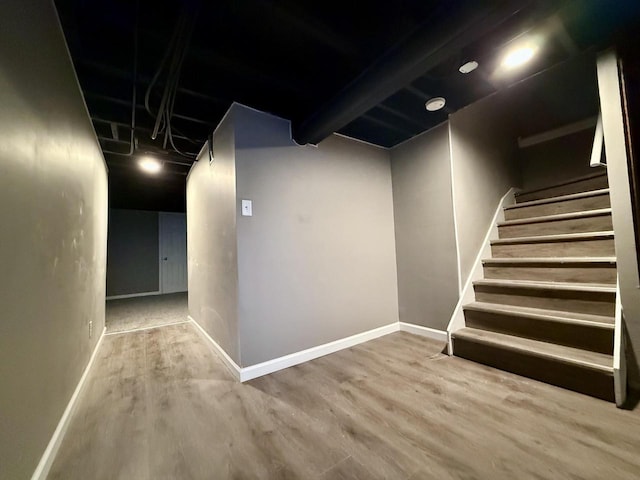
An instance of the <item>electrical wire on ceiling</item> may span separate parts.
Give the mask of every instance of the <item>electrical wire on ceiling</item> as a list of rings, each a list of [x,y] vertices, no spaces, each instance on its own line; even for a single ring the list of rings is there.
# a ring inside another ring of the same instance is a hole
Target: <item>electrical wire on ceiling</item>
[[[169,43],[157,70],[154,75],[145,94],[145,108],[150,115],[155,118],[155,124],[151,136],[154,141],[160,134],[164,134],[163,146],[165,150],[168,144],[178,154],[192,159],[196,157],[196,153],[181,151],[175,144],[173,136],[174,130],[178,135],[182,135],[179,131],[172,127],[171,121],[178,89],[182,66],[187,55],[189,46],[196,22],[197,16],[197,8],[183,8]],[[164,76],[164,88],[157,112],[153,111],[150,105],[150,98],[153,90],[160,81]],[[198,143],[193,140],[187,140],[193,143]]]

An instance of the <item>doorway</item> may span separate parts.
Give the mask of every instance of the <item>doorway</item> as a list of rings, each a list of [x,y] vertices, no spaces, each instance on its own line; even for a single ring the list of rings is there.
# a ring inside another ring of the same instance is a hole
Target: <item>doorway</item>
[[[186,215],[181,213],[169,213],[161,212],[159,215],[159,242],[160,264],[160,292],[163,294],[183,292],[187,291],[187,244]]]

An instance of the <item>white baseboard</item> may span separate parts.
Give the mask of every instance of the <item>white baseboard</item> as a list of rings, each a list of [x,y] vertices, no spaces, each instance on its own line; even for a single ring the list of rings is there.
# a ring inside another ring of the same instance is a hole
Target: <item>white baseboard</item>
[[[202,327],[194,318],[189,315],[188,318],[197,328],[203,335],[212,345],[232,374],[236,379],[241,381],[241,368],[227,353]]]
[[[242,382],[256,378],[336,352],[340,350],[401,330],[398,322],[364,332],[331,342],[280,357],[260,363],[246,367],[240,367],[226,352],[190,315],[190,320],[213,346],[235,378]]]
[[[321,345],[290,354],[271,360],[250,366],[242,368],[240,372],[240,380],[244,382],[265,375],[333,353],[382,336],[395,332],[399,330],[399,323],[395,322],[394,323]]]
[[[111,300],[124,299],[138,297],[150,296],[161,295],[161,291],[153,291],[151,292],[145,292],[130,294],[121,295],[109,296],[106,297],[106,300]]]
[[[77,406],[79,396],[84,386],[86,379],[95,359],[100,346],[104,338],[106,329],[105,327],[97,343],[72,396],[68,403],[58,424],[38,464],[31,478],[33,480],[45,480],[47,476],[70,423],[70,421]]]
[[[402,322],[400,322],[399,326],[401,331],[403,331],[433,339],[439,341],[446,342],[448,341],[447,332],[444,330],[439,330],[431,328],[413,324]]]

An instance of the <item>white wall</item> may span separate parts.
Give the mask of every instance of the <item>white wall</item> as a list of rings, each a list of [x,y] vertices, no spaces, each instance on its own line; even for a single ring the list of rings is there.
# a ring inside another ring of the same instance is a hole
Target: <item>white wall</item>
[[[396,250],[398,274],[399,315],[400,321],[429,327],[445,331],[458,299],[457,255],[455,241],[448,124],[445,123],[396,147],[391,150]]]
[[[240,355],[238,333],[238,274],[237,257],[235,148],[233,116],[230,112],[219,125],[214,135],[215,160],[210,164],[208,149],[204,148],[193,167],[187,180],[187,239],[189,306],[189,313],[230,356],[236,363],[240,363]]]
[[[0,478],[13,479],[29,478],[35,469],[72,395],[104,326],[105,275],[107,222],[107,173],[100,149],[85,107],[52,2],[29,0],[4,0],[0,5],[0,249],[0,423]],[[93,323],[93,335],[89,336],[89,321]]]
[[[290,139],[290,122],[235,104],[233,111],[236,127],[236,159],[240,337],[242,366],[250,365],[399,321],[393,219],[393,205],[389,156],[386,150],[337,136],[331,136],[317,146],[298,146]],[[242,217],[239,212],[241,199],[252,199],[253,217]]]

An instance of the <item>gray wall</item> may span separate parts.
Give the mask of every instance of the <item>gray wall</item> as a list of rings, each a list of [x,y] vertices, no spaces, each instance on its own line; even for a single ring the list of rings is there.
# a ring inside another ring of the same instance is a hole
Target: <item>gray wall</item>
[[[501,198],[512,186],[519,186],[521,181],[517,155],[516,135],[513,128],[509,99],[507,95],[496,94],[477,102],[451,115],[449,121],[450,125],[454,207],[458,238],[461,276],[463,286],[471,272],[475,259],[481,247],[491,221]]]
[[[109,216],[107,251],[107,296],[123,295],[150,292],[157,292],[159,288],[159,250],[158,227],[158,212],[148,211],[109,209]]]
[[[458,299],[457,258],[454,229],[448,125],[445,123],[391,150],[396,250],[398,277],[399,321],[445,330]]]
[[[187,238],[189,306],[189,313],[230,356],[236,363],[240,363],[238,332],[238,292],[236,216],[236,184],[233,116],[229,113],[218,127],[214,135],[215,160],[210,165],[208,149],[203,149],[187,180]]]
[[[247,366],[398,321],[397,286],[390,165],[388,151],[336,136],[330,137],[316,147],[296,145],[290,140],[290,122],[237,105],[232,108],[236,121],[236,157],[238,212],[241,199],[252,199],[253,217],[243,217],[238,213],[239,315],[242,366]]]
[[[522,189],[529,190],[549,186],[560,182],[595,173],[601,170],[589,167],[592,146],[594,138],[594,127],[590,129],[520,150],[520,163],[522,171]]]
[[[107,214],[107,177],[104,161],[83,101],[52,2],[29,0],[5,0],[0,3],[0,243],[0,264],[2,268],[0,283],[0,476],[4,479],[22,479],[31,477],[70,399],[104,327],[104,314]],[[89,338],[89,321],[93,321],[93,337]]]

